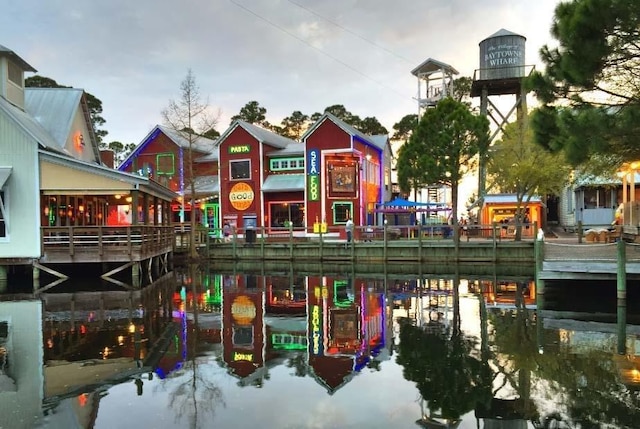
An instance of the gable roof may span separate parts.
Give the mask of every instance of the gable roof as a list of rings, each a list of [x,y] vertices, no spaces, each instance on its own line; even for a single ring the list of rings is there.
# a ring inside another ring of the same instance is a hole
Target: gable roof
[[[451,74],[456,75],[460,73],[450,65],[446,63],[430,58],[429,58],[423,62],[411,71],[412,75],[418,76],[421,74],[438,72],[443,70]]]
[[[303,142],[323,123],[327,120],[329,120],[335,124],[345,132],[351,136],[359,139],[364,143],[375,147],[380,148],[379,143],[374,142],[371,136],[365,134],[345,122],[329,112],[325,112],[321,118],[306,131],[302,137]],[[384,149],[383,145],[382,149]]]
[[[280,135],[253,124],[247,122],[242,120],[235,120],[223,134],[219,137],[218,142],[222,142],[238,127],[242,128],[262,144],[266,144],[270,146],[282,149],[289,145],[298,143],[296,141]]]
[[[45,128],[57,143],[59,150],[64,151],[67,140],[71,132],[71,128],[78,109],[82,109],[82,113],[89,133],[88,139],[95,153],[95,161],[99,160],[99,149],[87,105],[84,90],[76,88],[27,88],[25,90],[25,110]]]
[[[14,106],[1,96],[0,99],[0,112],[4,112],[9,117],[20,127],[35,140],[40,147],[49,150],[70,156],[69,153],[59,148],[55,140],[43,126],[30,115],[24,111]]]
[[[0,44],[0,57],[6,57],[10,59],[14,63],[18,64],[24,71],[33,72],[38,71],[30,65],[13,51]]]
[[[184,149],[189,149],[189,140],[186,138],[179,132],[168,127],[160,125],[156,125],[144,138],[128,156],[122,161],[117,169],[122,171],[131,164],[131,163],[144,149],[152,141],[161,133],[165,135],[178,146]],[[213,140],[199,135],[194,142],[194,150],[208,156],[213,153],[220,140]],[[204,162],[217,159],[217,155],[216,158],[200,160]]]

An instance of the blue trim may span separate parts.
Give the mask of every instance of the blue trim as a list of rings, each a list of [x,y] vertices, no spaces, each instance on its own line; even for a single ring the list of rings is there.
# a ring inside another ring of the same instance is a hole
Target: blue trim
[[[119,167],[118,165],[118,171],[124,171],[133,161],[146,147],[149,143],[155,139],[162,131],[156,127],[155,131],[150,134],[132,153],[128,156],[127,161],[123,162]]]

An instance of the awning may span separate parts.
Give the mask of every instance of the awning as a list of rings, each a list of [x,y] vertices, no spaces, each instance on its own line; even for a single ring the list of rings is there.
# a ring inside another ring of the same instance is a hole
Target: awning
[[[196,194],[201,196],[206,195],[215,195],[219,194],[219,176],[215,176],[203,176],[195,178],[195,190]],[[186,192],[190,194],[190,190],[187,186]]]
[[[305,174],[280,174],[278,175],[269,175],[264,182],[261,190],[266,193],[275,192],[304,191],[305,181]]]
[[[4,186],[12,171],[12,167],[10,166],[6,166],[8,167],[0,167],[0,189]]]

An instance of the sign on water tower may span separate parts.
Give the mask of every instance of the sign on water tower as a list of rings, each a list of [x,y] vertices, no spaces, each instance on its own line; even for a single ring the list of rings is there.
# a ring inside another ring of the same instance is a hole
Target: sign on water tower
[[[525,76],[525,46],[526,38],[522,36],[504,29],[502,29],[479,43],[480,51],[480,80],[490,80],[501,79],[520,78]]]

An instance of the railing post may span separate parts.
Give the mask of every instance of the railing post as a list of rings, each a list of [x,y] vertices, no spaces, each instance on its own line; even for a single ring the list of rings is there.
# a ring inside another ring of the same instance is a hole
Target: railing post
[[[232,231],[233,235],[232,245],[233,255],[234,259],[237,259],[237,229],[234,227]]]
[[[383,259],[386,264],[387,258],[387,246],[388,242],[387,237],[387,220],[385,220],[383,226]]]
[[[132,253],[132,240],[131,227],[129,226],[127,226],[127,239],[128,253],[130,257]]]
[[[545,284],[544,280],[540,279],[540,274],[543,270],[544,252],[544,239],[537,237],[534,240],[535,266],[535,279],[537,302],[540,296],[544,295]]]
[[[422,225],[419,224],[417,227],[418,229],[418,233],[417,231],[418,237],[418,242],[419,246],[418,251],[418,262],[421,263],[422,263]]]
[[[68,236],[69,248],[69,252],[70,256],[73,256],[74,254],[74,238],[73,236],[74,232],[74,228],[71,226],[69,226],[68,229]]]
[[[104,252],[103,251],[103,234],[102,227],[100,224],[98,227],[98,241],[99,251],[99,255],[102,256]]]
[[[498,226],[496,222],[492,222],[493,246],[493,262],[495,263],[497,260],[497,237]]]
[[[627,287],[626,283],[626,243],[622,240],[617,241],[617,316],[618,338],[618,345],[617,350],[620,355],[626,353],[626,291]]]
[[[261,257],[264,262],[265,254],[265,236],[266,230],[264,226],[261,226]]]
[[[323,258],[323,237],[322,224],[320,224],[319,231],[319,262],[322,262]]]
[[[291,222],[289,222],[289,236],[290,256],[290,260],[293,260],[293,223]]]
[[[577,225],[578,233],[578,243],[581,244],[583,240],[583,228],[582,221],[578,221]]]

